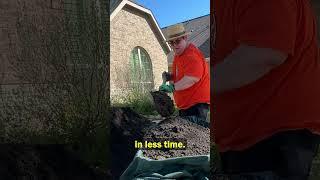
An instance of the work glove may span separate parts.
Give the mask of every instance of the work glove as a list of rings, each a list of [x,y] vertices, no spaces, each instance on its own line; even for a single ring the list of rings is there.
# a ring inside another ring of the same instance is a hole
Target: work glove
[[[173,93],[174,89],[174,85],[172,84],[166,85],[168,84],[163,84],[159,87],[159,91],[162,91],[168,93]]]
[[[162,74],[162,78],[163,82],[166,82],[172,80],[172,78],[170,77],[172,77],[171,73],[164,71]]]

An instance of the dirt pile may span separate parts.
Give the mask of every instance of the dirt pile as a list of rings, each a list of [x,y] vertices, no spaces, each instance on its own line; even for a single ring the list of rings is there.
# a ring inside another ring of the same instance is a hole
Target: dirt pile
[[[87,165],[73,154],[66,149],[63,145],[26,145],[6,144],[2,144],[0,147],[0,175],[1,179],[11,180],[12,179],[35,179],[58,180],[70,179],[87,180],[99,180],[110,179],[110,176],[105,173],[99,172],[92,168]]]
[[[189,156],[200,155],[208,155],[210,151],[210,132],[209,128],[205,128],[194,123],[193,123],[181,118],[178,117],[174,118],[167,119],[160,123],[156,126],[150,127],[144,136],[145,140],[158,142],[160,137],[162,141],[163,140],[170,140],[172,141],[187,140],[186,149],[182,150],[178,149],[173,150],[169,149],[161,150],[143,150],[145,155],[146,156],[153,159],[161,159],[173,157]]]
[[[146,156],[153,159],[159,159],[171,157],[176,157],[198,155],[205,155],[209,154],[210,144],[210,130],[181,118],[175,117],[165,118],[159,123],[155,123],[152,121],[160,121],[157,119],[147,118],[136,113],[129,108],[112,108],[111,134],[112,174],[114,179],[118,179],[119,177],[124,171],[132,160],[138,149],[135,148],[135,141],[140,141],[142,142],[147,139],[154,141],[158,141],[158,138],[171,140],[176,139],[183,140],[181,139],[187,140],[187,146],[185,150],[143,150]]]
[[[174,105],[172,99],[164,92],[160,91],[156,91],[154,92],[150,92],[152,96],[154,101],[154,105],[156,110],[160,115],[164,117],[168,117],[172,115],[174,112]]]
[[[135,140],[139,140],[143,139],[144,134],[145,130],[153,124],[150,120],[136,113],[131,109],[127,107],[112,107],[111,128],[111,155],[112,153],[111,160],[111,168],[113,179],[119,179],[120,176],[128,166],[131,161],[136,153],[137,149],[134,148],[134,144]]]

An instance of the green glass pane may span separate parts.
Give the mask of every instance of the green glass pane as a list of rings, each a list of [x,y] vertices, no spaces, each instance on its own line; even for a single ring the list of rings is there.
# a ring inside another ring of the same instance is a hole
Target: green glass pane
[[[133,82],[137,82],[139,79],[139,77],[137,73],[137,69],[138,65],[137,60],[138,62],[138,56],[137,51],[135,48],[131,53],[130,59],[131,65],[130,69],[131,71],[130,78],[131,76],[131,81]]]
[[[131,64],[131,81],[134,87],[134,88],[138,88],[147,91],[151,90],[153,87],[153,78],[152,65],[151,60],[148,54],[144,49],[140,47],[137,47],[132,50],[130,58]],[[139,54],[139,50],[140,52],[140,57]]]

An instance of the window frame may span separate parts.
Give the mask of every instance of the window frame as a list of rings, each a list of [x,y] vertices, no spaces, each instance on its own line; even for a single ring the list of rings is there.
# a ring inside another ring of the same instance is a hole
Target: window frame
[[[144,48],[140,46],[135,46],[132,50],[130,54],[130,83],[132,87],[132,88],[136,89],[141,90],[144,92],[154,89],[154,83],[153,70],[152,61],[148,53]]]

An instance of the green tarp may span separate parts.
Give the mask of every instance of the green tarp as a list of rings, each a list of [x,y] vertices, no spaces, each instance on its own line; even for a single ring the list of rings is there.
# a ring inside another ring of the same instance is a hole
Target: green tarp
[[[153,160],[149,158],[143,156],[143,153],[140,149],[135,156],[133,160],[125,171],[120,178],[120,180],[157,180],[162,179],[168,180],[181,179],[186,180],[190,179],[203,180],[209,180],[210,169],[209,165],[210,155],[189,156],[173,158],[170,158],[162,160]]]

